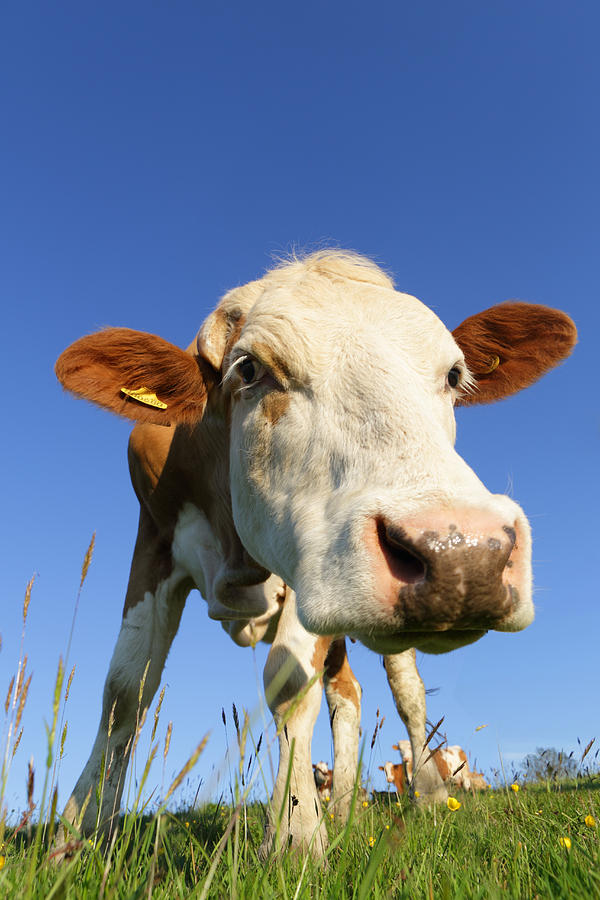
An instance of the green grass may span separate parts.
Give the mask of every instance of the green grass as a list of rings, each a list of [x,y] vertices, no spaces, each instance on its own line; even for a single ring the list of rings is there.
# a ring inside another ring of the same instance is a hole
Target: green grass
[[[35,829],[28,839],[23,832],[6,831],[5,863],[0,873],[0,897],[70,898],[203,897],[273,898],[460,897],[571,898],[600,896],[600,861],[598,829],[585,823],[586,815],[600,821],[600,796],[597,781],[580,779],[554,786],[524,786],[518,793],[505,789],[473,795],[457,795],[462,807],[453,813],[446,806],[423,810],[410,808],[404,798],[399,806],[394,799],[360,805],[352,826],[338,831],[330,821],[330,847],[325,864],[316,863],[293,851],[260,862],[257,855],[263,831],[264,809],[260,804],[232,808],[213,804],[198,810],[123,817],[120,833],[111,848],[84,841],[76,847],[74,858],[60,865],[53,863],[43,842],[37,847]],[[34,855],[34,876],[29,893],[24,891]],[[561,845],[561,837],[571,839],[570,850]]]

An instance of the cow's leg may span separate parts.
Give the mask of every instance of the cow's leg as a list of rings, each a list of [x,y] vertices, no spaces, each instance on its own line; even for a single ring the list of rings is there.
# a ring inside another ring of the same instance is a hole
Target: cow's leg
[[[413,758],[413,777],[410,787],[411,798],[418,792],[418,799],[421,803],[444,801],[448,795],[434,759],[427,759],[431,751],[429,746],[425,747],[426,735],[426,713],[425,688],[417,669],[414,648],[401,653],[384,657],[384,665],[398,712],[407,729],[411,743]]]
[[[330,640],[309,634],[298,621],[294,593],[288,589],[276,635],[265,666],[264,679],[266,698],[278,730],[279,750],[279,764],[264,837],[260,852],[263,859],[276,844],[279,849],[291,846],[309,850],[317,857],[322,856],[327,845],[327,835],[313,774],[311,755],[312,734],[321,703],[322,687],[319,673],[323,671]]]
[[[100,724],[90,757],[66,805],[63,817],[89,835],[99,826],[102,832],[110,832],[118,815],[132,743],[143,710],[149,706],[159,684],[165,661],[177,629],[191,584],[181,571],[172,568],[170,548],[160,541],[142,514],[121,627],[105,683]],[[62,828],[57,840],[70,840]],[[146,671],[143,692],[140,700],[140,687]],[[99,792],[101,796],[100,809],[97,797]]]
[[[345,638],[340,638],[332,641],[325,663],[324,687],[329,711],[334,747],[332,800],[332,811],[343,823],[348,819],[358,770],[358,754],[361,706],[361,688],[350,667],[346,651]]]

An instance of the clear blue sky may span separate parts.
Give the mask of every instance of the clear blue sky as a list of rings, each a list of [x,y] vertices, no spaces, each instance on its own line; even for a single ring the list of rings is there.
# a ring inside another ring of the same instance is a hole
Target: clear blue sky
[[[0,25],[1,119],[0,286],[3,314],[3,480],[0,692],[2,701],[19,652],[21,604],[26,581],[37,571],[26,636],[32,687],[7,797],[9,808],[23,806],[26,761],[32,755],[41,771],[56,663],[67,642],[82,559],[92,533],[97,532],[96,552],[80,604],[69,665],[78,665],[68,707],[69,735],[59,783],[63,804],[93,742],[106,667],[117,635],[137,520],[126,464],[127,424],[63,393],[52,374],[55,358],[70,341],[105,324],[150,330],[184,346],[223,291],[262,273],[275,253],[330,241],[375,257],[394,273],[399,287],[429,303],[451,328],[481,308],[512,297],[566,309],[578,324],[581,340],[571,360],[530,390],[497,406],[458,410],[458,448],[493,492],[509,491],[522,505],[533,523],[537,619],[522,635],[493,635],[452,655],[419,658],[426,685],[440,689],[428,704],[433,721],[444,715],[449,742],[462,744],[487,771],[498,764],[498,747],[509,763],[542,744],[569,748],[600,733],[598,709],[598,641],[600,609],[597,572],[599,407],[597,396],[599,198],[598,40],[600,13],[596,2],[530,2],[318,3],[22,2],[3,6]],[[179,766],[207,729],[213,733],[196,773],[206,778],[225,752],[221,707],[257,708],[256,677],[267,651],[240,651],[208,617],[199,594],[192,595],[165,671],[167,690],[161,725],[175,721],[168,774]],[[386,717],[371,768],[391,757],[391,745],[405,733],[393,709],[379,658],[356,644],[350,657],[364,688],[364,730],[371,737],[377,706]],[[326,715],[322,715],[312,758],[331,760]]]

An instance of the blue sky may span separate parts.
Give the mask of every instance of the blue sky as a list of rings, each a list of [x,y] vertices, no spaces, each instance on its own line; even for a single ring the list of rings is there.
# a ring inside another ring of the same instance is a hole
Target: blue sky
[[[0,287],[4,320],[2,361],[5,420],[2,535],[4,582],[1,610],[0,694],[2,698],[19,654],[22,598],[27,580],[36,573],[25,644],[33,677],[23,739],[13,764],[7,797],[9,808],[23,806],[26,763],[32,754],[41,771],[56,663],[67,642],[83,556],[94,530],[97,548],[80,603],[69,664],[77,666],[67,712],[69,733],[59,781],[63,804],[94,740],[104,677],[118,628],[138,516],[126,466],[127,424],[62,393],[53,375],[54,360],[69,342],[105,324],[140,328],[185,346],[223,291],[262,273],[276,253],[331,242],[373,256],[394,274],[399,288],[422,298],[452,328],[468,315],[504,299],[517,298],[565,309],[576,320],[581,340],[571,360],[528,391],[496,406],[458,410],[458,449],[493,492],[510,492],[529,514],[533,529],[537,619],[522,635],[493,635],[451,655],[418,659],[426,686],[440,688],[429,702],[431,720],[444,716],[449,742],[462,744],[486,771],[498,766],[498,750],[509,764],[541,744],[570,748],[600,732],[597,705],[600,609],[596,570],[600,415],[597,398],[599,146],[598,6],[586,2],[318,3],[21,3],[3,7],[0,34],[1,111]],[[175,722],[168,773],[179,767],[207,729],[213,733],[196,774],[207,778],[226,752],[220,707],[256,708],[264,650],[241,651],[207,617],[202,598],[192,594],[165,671],[166,695],[161,722]],[[363,728],[370,738],[377,708],[387,717],[371,762],[375,772],[404,730],[396,715],[378,657],[356,644],[350,658],[364,689]],[[332,760],[325,714],[316,732],[313,758]]]

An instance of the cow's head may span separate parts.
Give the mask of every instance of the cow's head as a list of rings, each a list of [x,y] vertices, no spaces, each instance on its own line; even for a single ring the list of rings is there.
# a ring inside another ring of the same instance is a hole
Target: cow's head
[[[57,363],[57,376],[69,390],[129,418],[163,424],[196,425],[208,409],[220,410],[230,432],[230,485],[233,516],[240,538],[253,559],[295,588],[300,619],[309,630],[321,634],[350,634],[378,652],[396,652],[411,646],[430,652],[442,652],[476,640],[488,630],[516,631],[532,622],[530,530],[521,508],[507,496],[491,495],[455,450],[454,406],[495,401],[525,388],[568,355],[577,339],[574,325],[564,313],[519,302],[503,304],[469,318],[451,334],[432,311],[412,296],[396,292],[388,276],[367,260],[349,254],[328,252],[295,260],[228,294],[202,326],[193,355],[149,334],[113,328],[82,339],[66,350]],[[141,402],[122,390],[147,389]]]

